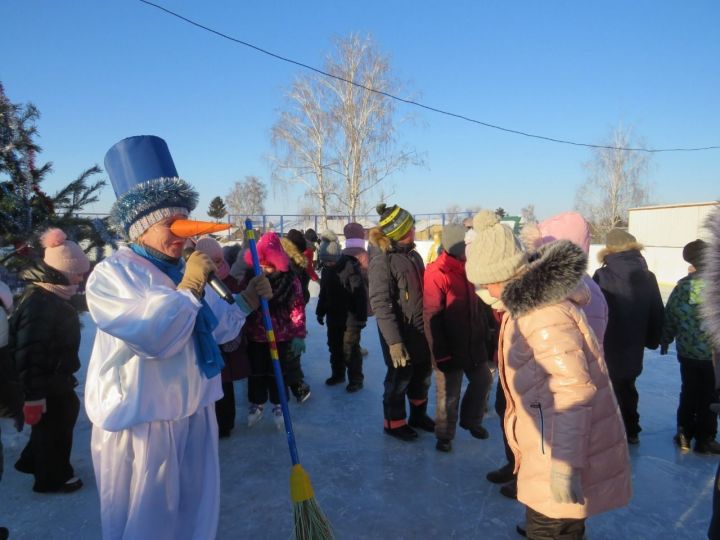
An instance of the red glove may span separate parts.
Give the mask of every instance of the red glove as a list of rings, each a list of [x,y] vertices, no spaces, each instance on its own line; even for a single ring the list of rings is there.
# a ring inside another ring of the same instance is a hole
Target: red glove
[[[42,400],[28,401],[24,402],[23,411],[25,423],[31,426],[35,425],[41,421],[42,414],[46,412],[46,399],[40,399]]]

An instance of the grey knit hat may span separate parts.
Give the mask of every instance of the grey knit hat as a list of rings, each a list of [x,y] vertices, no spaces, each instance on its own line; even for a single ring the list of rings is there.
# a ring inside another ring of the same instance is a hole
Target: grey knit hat
[[[467,261],[466,270],[468,280],[477,285],[483,285],[508,281],[527,262],[526,255],[521,246],[520,242],[509,227],[500,223],[497,216],[492,211],[483,210],[474,217],[473,226],[476,236],[466,248]]]
[[[447,225],[442,229],[441,244],[443,249],[455,258],[462,259],[465,255],[465,242],[464,240],[466,232],[465,227],[458,225]]]
[[[342,254],[342,250],[335,233],[329,230],[322,233],[320,239],[320,244],[318,250],[318,257],[321,262],[336,262]]]

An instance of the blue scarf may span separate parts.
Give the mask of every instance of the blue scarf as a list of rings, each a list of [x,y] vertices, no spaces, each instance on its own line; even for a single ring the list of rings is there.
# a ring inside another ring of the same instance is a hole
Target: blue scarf
[[[201,299],[202,306],[197,315],[193,332],[193,336],[198,366],[205,376],[209,379],[219,374],[224,366],[223,360],[218,346],[212,335],[212,331],[218,324],[218,320],[204,299]],[[180,261],[174,262],[158,258],[152,254],[143,246],[136,244],[128,245],[134,252],[152,263],[169,277],[177,285],[183,279],[183,265]]]

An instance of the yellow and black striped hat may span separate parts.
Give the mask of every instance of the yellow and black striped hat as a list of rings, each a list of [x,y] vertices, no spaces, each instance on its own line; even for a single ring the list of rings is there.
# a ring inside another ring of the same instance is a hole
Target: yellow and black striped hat
[[[380,216],[379,226],[383,234],[391,240],[396,241],[400,240],[407,235],[414,225],[414,219],[412,215],[402,208],[396,205],[389,207],[384,204],[380,204],[375,208]]]

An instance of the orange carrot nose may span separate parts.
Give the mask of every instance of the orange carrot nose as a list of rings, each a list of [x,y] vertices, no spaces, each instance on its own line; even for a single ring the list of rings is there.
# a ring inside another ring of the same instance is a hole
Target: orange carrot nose
[[[225,230],[227,230],[232,226],[229,224],[188,220],[176,220],[170,225],[170,229],[173,234],[178,237],[185,238],[208,234]]]

